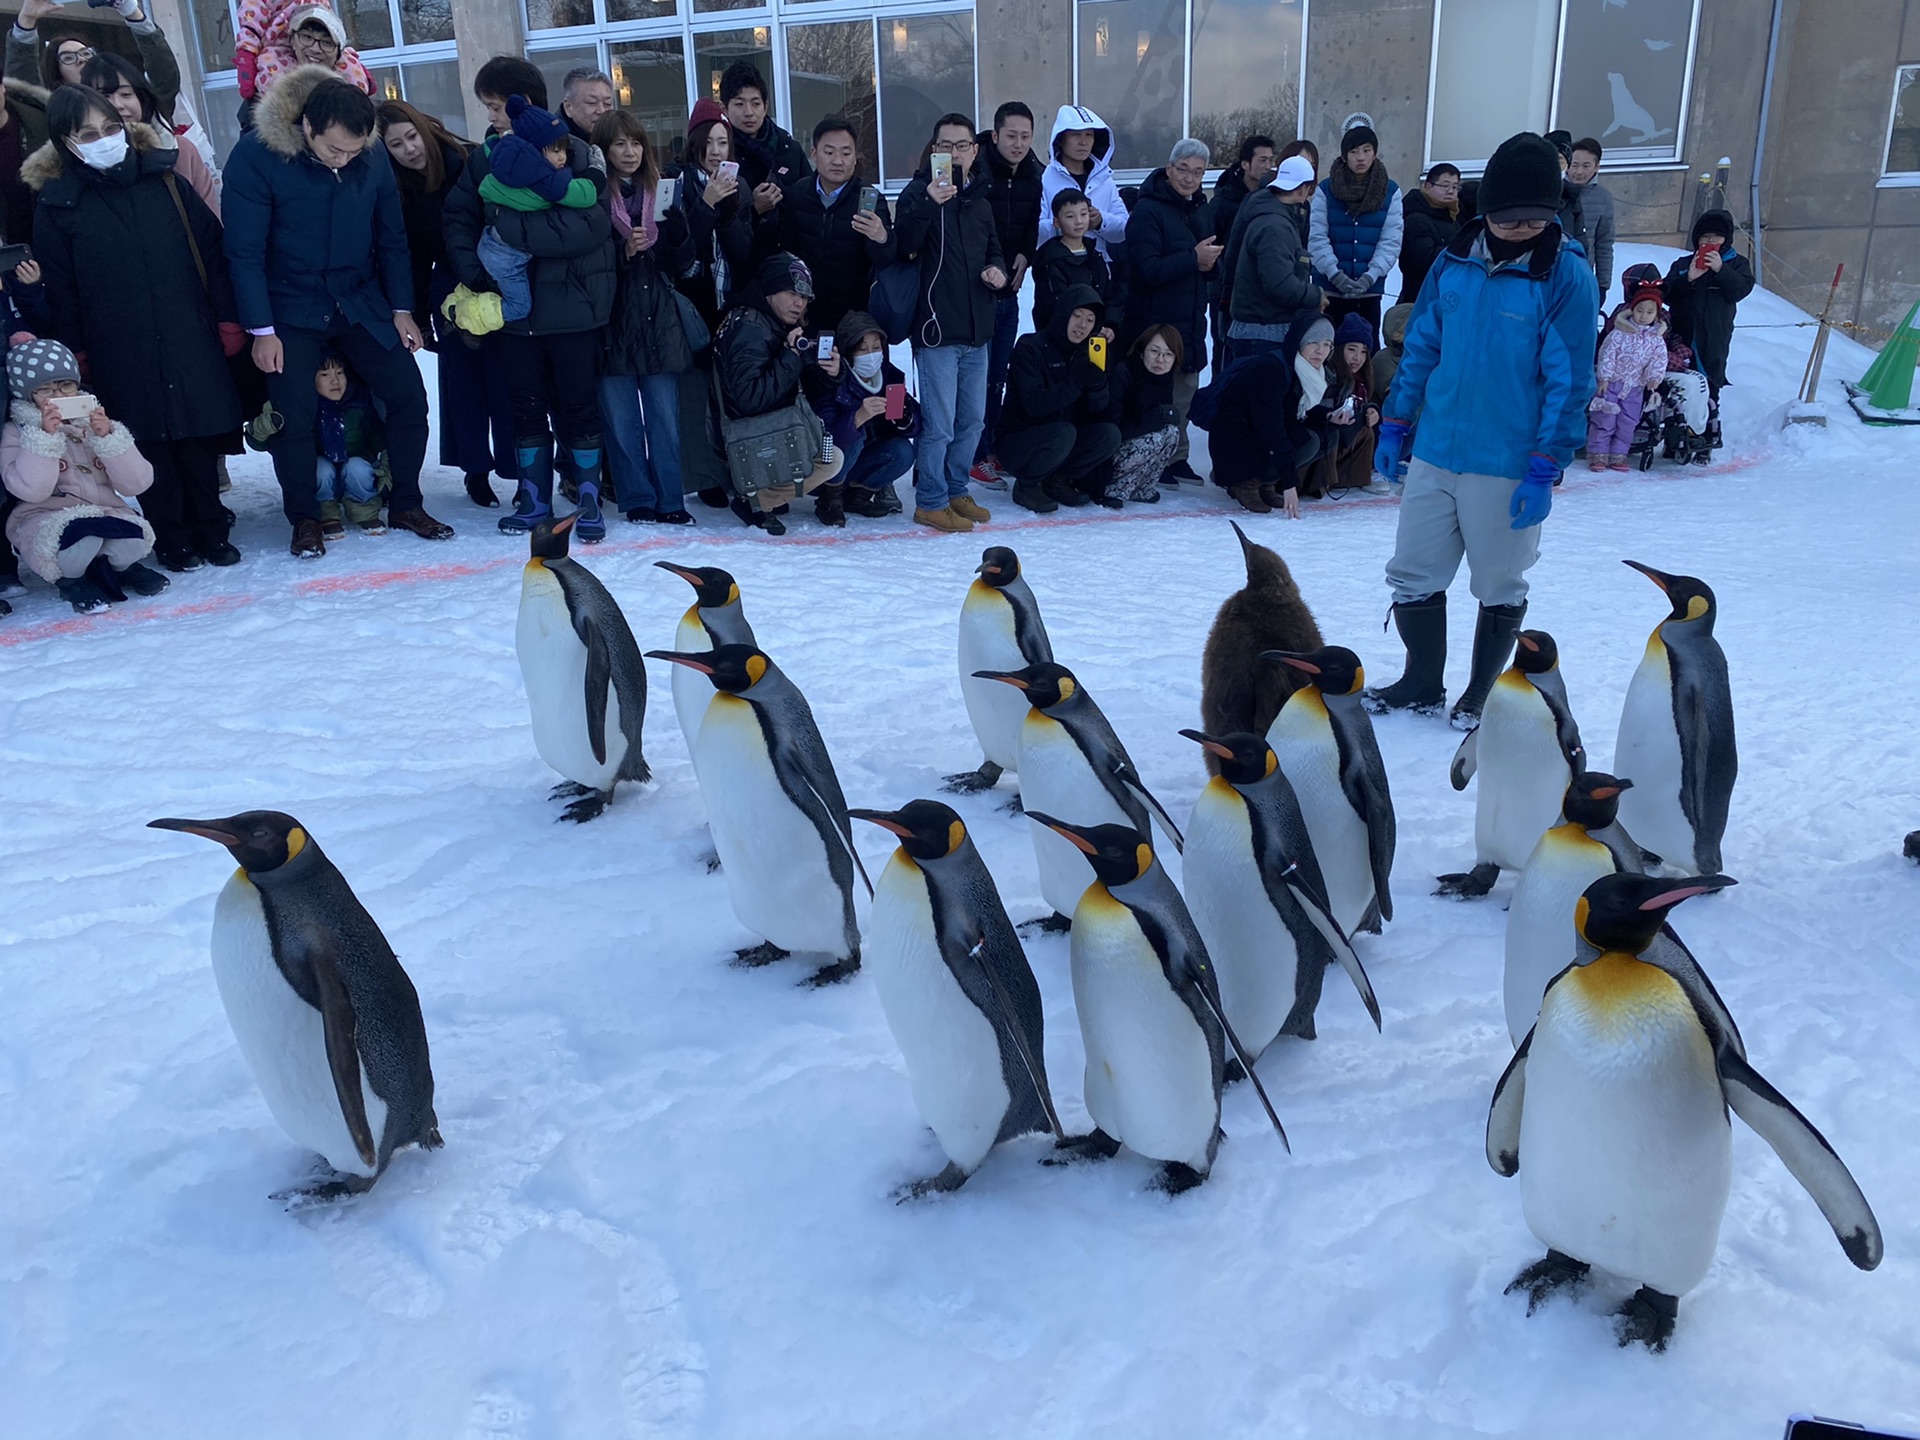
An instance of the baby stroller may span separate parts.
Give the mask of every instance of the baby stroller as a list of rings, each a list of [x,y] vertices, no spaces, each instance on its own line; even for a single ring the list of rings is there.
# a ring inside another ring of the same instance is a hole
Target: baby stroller
[[[1709,414],[1709,388],[1705,375],[1689,368],[1673,369],[1649,394],[1630,446],[1630,454],[1638,454],[1640,469],[1650,471],[1657,451],[1665,459],[1684,465],[1709,463],[1711,447],[1707,429]]]

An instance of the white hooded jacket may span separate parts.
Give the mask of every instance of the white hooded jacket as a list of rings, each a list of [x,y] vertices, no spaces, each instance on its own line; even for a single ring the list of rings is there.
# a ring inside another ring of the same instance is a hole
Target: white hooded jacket
[[[1063,189],[1078,189],[1084,192],[1101,218],[1100,226],[1089,231],[1088,238],[1097,241],[1103,252],[1124,242],[1128,212],[1111,172],[1112,131],[1094,111],[1082,106],[1070,104],[1061,106],[1055,117],[1049,144],[1049,161],[1044,173],[1039,235],[1041,245],[1054,236],[1052,198]],[[1089,175],[1084,183],[1063,166],[1056,153],[1062,132],[1093,129],[1096,133]]]

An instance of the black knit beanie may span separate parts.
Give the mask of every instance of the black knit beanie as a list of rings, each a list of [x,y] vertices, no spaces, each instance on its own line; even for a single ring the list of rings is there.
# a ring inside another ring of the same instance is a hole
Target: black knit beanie
[[[1502,142],[1489,161],[1479,185],[1477,200],[1478,213],[1487,219],[1507,223],[1531,220],[1555,220],[1562,200],[1562,177],[1557,150],[1545,137],[1532,133],[1519,133]]]

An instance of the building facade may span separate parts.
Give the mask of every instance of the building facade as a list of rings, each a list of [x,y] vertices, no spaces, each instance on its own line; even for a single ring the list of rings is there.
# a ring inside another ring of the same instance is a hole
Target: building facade
[[[1837,264],[1845,268],[1836,316],[1861,325],[1863,339],[1892,328],[1920,293],[1920,0],[1409,0],[338,0],[351,38],[390,97],[404,97],[470,135],[483,124],[469,82],[490,54],[523,51],[557,83],[568,70],[588,64],[612,75],[620,101],[667,143],[733,59],[752,58],[772,83],[775,116],[796,133],[835,110],[861,121],[864,171],[893,188],[908,179],[935,117],[952,110],[987,118],[1002,99],[1027,100],[1045,132],[1054,107],[1073,99],[1098,111],[1116,131],[1116,169],[1142,175],[1184,134],[1208,140],[1220,165],[1243,134],[1312,138],[1329,161],[1345,118],[1361,111],[1373,120],[1389,172],[1405,184],[1438,159],[1472,172],[1514,130],[1561,128],[1602,140],[1622,238],[1678,244],[1701,207],[1724,202],[1745,228],[1761,217],[1764,283],[1818,310]],[[153,8],[205,100],[203,114],[223,149],[238,136],[232,51],[236,0],[154,0]],[[74,6],[67,15],[117,25],[115,16]]]

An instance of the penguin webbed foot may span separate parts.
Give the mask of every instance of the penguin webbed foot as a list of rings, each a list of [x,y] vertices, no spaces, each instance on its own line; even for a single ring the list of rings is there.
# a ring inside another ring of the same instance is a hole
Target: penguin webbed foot
[[[800,983],[805,988],[822,988],[840,983],[858,973],[861,962],[857,955],[820,968]]]
[[[371,1189],[378,1177],[347,1174],[326,1170],[321,1177],[306,1185],[291,1187],[273,1193],[270,1198],[284,1205],[290,1213],[356,1196]],[[433,1133],[433,1139],[438,1140],[437,1128]]]
[[[1383,920],[1378,896],[1370,901],[1367,909],[1360,921],[1354,928],[1355,933],[1363,932],[1378,936],[1383,933]],[[1313,1038],[1310,1034],[1307,1038]]]
[[[1237,1057],[1229,1057],[1225,1062],[1222,1074],[1222,1087],[1244,1082],[1247,1077],[1247,1073]]]
[[[1438,895],[1465,899],[1482,897],[1490,892],[1499,878],[1500,866],[1489,862],[1478,864],[1469,872],[1444,874],[1438,877],[1439,887],[1434,893]]]
[[[993,789],[1003,772],[1002,767],[989,760],[983,760],[979,768],[974,771],[947,775],[942,789],[948,793],[972,794]]]
[[[572,799],[591,794],[599,793],[594,788],[578,782],[566,781],[551,787],[548,798],[551,800]]]
[[[1086,1134],[1068,1137],[1056,1141],[1053,1154],[1043,1157],[1041,1164],[1049,1166],[1060,1166],[1108,1160],[1118,1153],[1122,1143],[1097,1127]]]
[[[1502,1293],[1510,1295],[1524,1289],[1528,1297],[1527,1313],[1530,1317],[1547,1300],[1563,1290],[1575,1294],[1587,1284],[1590,1271],[1590,1264],[1549,1248],[1545,1257],[1521,1270]]]
[[[764,942],[760,945],[736,950],[734,964],[742,968],[759,968],[789,957],[791,953],[769,942]]]
[[[1024,922],[1016,928],[1024,935],[1036,932],[1046,934],[1058,934],[1070,931],[1072,923],[1071,918],[1056,911],[1048,916]]]
[[[706,874],[712,874],[722,869],[722,861],[716,849],[709,849],[702,858]]]
[[[936,1175],[908,1183],[895,1190],[894,1199],[896,1204],[903,1204],[934,1194],[950,1193],[959,1189],[969,1177],[969,1173],[950,1161],[943,1170]]]
[[[1206,1181],[1208,1175],[1182,1162],[1173,1161],[1164,1163],[1158,1173],[1150,1184],[1150,1188],[1162,1192],[1170,1198],[1199,1187]]]
[[[1643,1286],[1615,1312],[1615,1331],[1618,1345],[1624,1348],[1637,1341],[1655,1353],[1663,1352],[1675,1329],[1679,1299]]]
[[[1017,816],[1024,816],[1025,812],[1021,796],[1016,793],[1007,803],[999,808],[1001,812]]]
[[[566,808],[556,820],[577,823],[585,823],[601,814],[613,798],[611,790],[604,792],[587,789],[583,797],[576,800]]]

